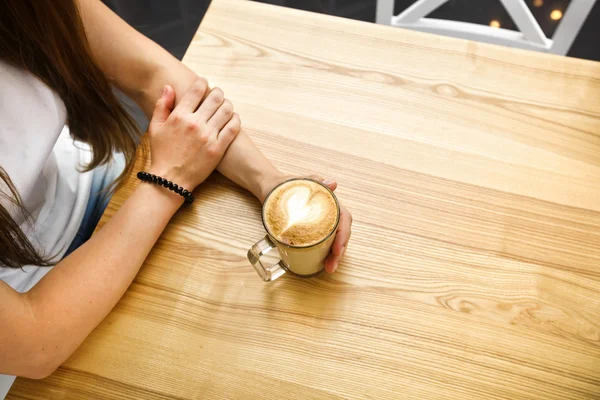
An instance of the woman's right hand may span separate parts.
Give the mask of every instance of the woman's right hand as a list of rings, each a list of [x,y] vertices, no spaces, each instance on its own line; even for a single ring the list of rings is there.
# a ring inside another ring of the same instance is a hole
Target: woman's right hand
[[[178,105],[174,107],[175,94],[172,86],[166,85],[156,105],[148,131],[152,160],[150,172],[169,180],[190,191],[206,179],[217,166],[231,143],[240,131],[241,123],[238,114],[234,113],[232,103],[226,99],[220,89],[214,87],[204,99],[208,87],[205,79],[197,79],[182,98]]]

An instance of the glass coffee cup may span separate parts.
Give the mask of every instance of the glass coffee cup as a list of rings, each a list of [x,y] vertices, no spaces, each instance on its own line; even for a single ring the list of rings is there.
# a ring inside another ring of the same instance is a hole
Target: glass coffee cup
[[[287,272],[300,277],[311,277],[320,273],[324,268],[324,263],[332,246],[340,219],[340,205],[335,195],[325,184],[309,178],[294,178],[281,183],[271,190],[264,202],[261,214],[263,225],[267,233],[264,238],[254,244],[248,252],[247,256],[261,278],[266,282],[273,281]],[[268,263],[264,255],[276,248],[279,254],[279,260]]]

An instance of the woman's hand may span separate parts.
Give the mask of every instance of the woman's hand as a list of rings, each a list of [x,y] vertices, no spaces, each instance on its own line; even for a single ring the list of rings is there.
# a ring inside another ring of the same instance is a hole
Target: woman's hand
[[[161,96],[157,102],[148,131],[152,160],[150,172],[169,180],[190,191],[206,179],[219,163],[231,143],[240,131],[241,123],[238,114],[234,113],[232,103],[224,97],[223,92],[217,88],[212,89],[204,99],[208,87],[205,79],[197,79],[185,93],[178,105],[174,108],[175,93],[171,86],[165,86]]]
[[[329,273],[333,273],[337,268],[345,253],[351,234],[352,216],[346,207],[340,204],[340,219],[334,241],[329,254],[325,262],[325,270]],[[278,184],[282,182],[295,177],[281,174],[269,179],[263,182],[262,189],[259,199],[262,204],[270,191]],[[334,192],[337,187],[337,182],[330,179],[325,179],[319,176],[313,175],[308,178],[316,180],[327,186]]]

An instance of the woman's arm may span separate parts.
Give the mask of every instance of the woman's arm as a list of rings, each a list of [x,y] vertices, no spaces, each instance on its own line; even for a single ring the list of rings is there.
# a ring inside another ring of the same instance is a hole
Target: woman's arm
[[[183,197],[157,185],[141,183],[110,221],[82,246],[60,262],[35,286],[27,293],[21,295],[0,280],[0,373],[36,378],[47,376],[65,361],[114,306],[132,281],[149,252],[172,216],[183,203]],[[199,105],[203,98],[201,88],[193,84],[173,112],[174,90],[167,85],[157,104],[148,132],[152,161],[150,172],[174,182],[191,191],[212,172],[239,131],[240,125],[239,118],[223,106],[222,100],[212,93]]]
[[[153,106],[159,96],[163,85],[168,84],[174,88],[176,103],[193,82],[197,80],[198,76],[157,44],[135,30],[98,0],[79,0],[80,11],[94,58],[102,70],[117,87],[139,104],[147,116],[151,115]],[[275,182],[281,174],[262,154],[246,133],[242,130],[230,147],[216,170],[249,191],[262,201],[271,182]],[[207,82],[205,90],[209,90]]]
[[[79,0],[81,13],[93,54],[100,67],[116,86],[139,104],[148,116],[149,115],[163,85],[168,84],[175,88],[176,102],[192,83],[198,79],[197,75],[155,43],[136,31],[98,0]],[[227,151],[217,168],[223,175],[252,193],[262,202],[271,188],[286,177],[266,159],[246,133],[242,129]],[[330,255],[326,263],[326,271],[333,272],[343,256],[350,237],[352,218],[347,209],[343,208],[337,235]],[[204,90],[208,91],[208,84],[204,80]]]
[[[2,326],[0,330],[0,373],[36,378],[48,376],[69,357],[93,329],[115,305],[132,281],[150,250],[172,216],[182,203],[182,197],[155,185],[141,184],[110,221],[87,242],[57,265],[29,292],[22,294],[16,292],[0,280],[0,319]]]

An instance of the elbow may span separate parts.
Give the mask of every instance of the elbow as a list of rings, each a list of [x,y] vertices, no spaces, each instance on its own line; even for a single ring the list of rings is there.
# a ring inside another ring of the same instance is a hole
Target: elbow
[[[43,379],[54,373],[63,362],[71,355],[73,347],[64,331],[56,328],[50,329],[53,325],[48,323],[43,324],[39,323],[36,317],[36,308],[29,296],[29,291],[20,295],[22,311],[18,314],[23,318],[15,322],[13,332],[14,339],[0,347],[0,353],[7,355],[6,362],[0,359],[0,372],[32,379]],[[45,317],[41,320],[48,321]]]
[[[72,353],[64,350],[69,348],[64,340],[68,336],[53,330],[48,331],[48,329],[41,326],[37,319],[35,303],[31,301],[30,292],[22,293],[28,312],[22,313],[30,317],[27,322],[20,325],[24,328],[19,336],[20,342],[18,347],[22,350],[14,356],[21,360],[17,373],[13,374],[30,379],[45,379],[56,371],[60,366]]]
[[[59,355],[47,354],[43,353],[31,358],[32,359],[28,366],[25,370],[20,376],[30,379],[45,379],[56,371],[62,363],[58,356]]]
[[[46,378],[56,371],[58,368],[58,366],[49,366],[44,365],[44,366],[33,366],[29,372],[25,374],[22,376],[29,379],[35,379],[37,380]]]

